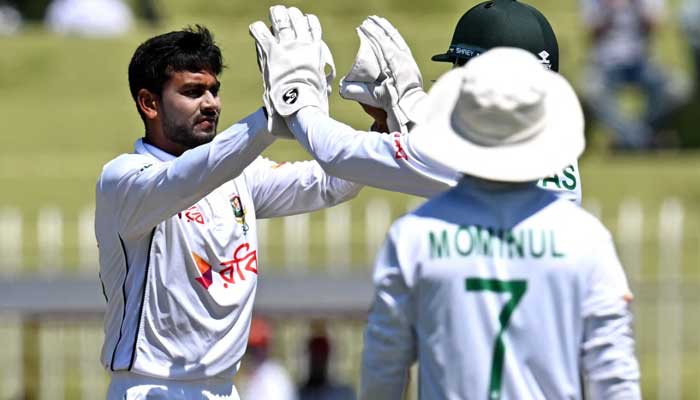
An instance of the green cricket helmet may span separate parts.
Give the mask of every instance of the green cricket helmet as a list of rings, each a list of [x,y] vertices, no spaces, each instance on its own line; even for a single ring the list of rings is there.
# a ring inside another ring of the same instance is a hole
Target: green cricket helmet
[[[521,48],[530,52],[537,56],[542,64],[555,71],[559,70],[559,55],[557,39],[551,26],[543,14],[533,7],[515,0],[493,0],[480,3],[468,10],[460,19],[455,29],[451,43],[447,52],[433,56],[432,61],[447,62],[460,65],[491,48],[504,46]]]

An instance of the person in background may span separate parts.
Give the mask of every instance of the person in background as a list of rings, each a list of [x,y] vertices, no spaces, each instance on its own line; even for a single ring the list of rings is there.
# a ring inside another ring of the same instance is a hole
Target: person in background
[[[145,19],[149,24],[153,26],[157,26],[160,22],[162,17],[156,0],[138,0],[136,5],[139,15]]]
[[[308,359],[308,377],[304,383],[298,388],[299,400],[356,400],[355,391],[348,385],[336,382],[330,377],[329,366],[332,353],[332,346],[327,334],[324,326],[320,324],[316,324],[312,329],[313,333],[306,343],[306,348]]]
[[[272,328],[264,319],[254,318],[251,324],[247,353],[246,366],[250,371],[247,383],[244,387],[241,398],[245,400],[296,400],[294,385],[288,373],[284,367],[270,356],[270,351],[272,340]]]
[[[70,34],[94,38],[122,36],[133,27],[133,15],[131,9],[121,0],[53,0],[46,11],[45,24],[49,31],[60,34]]]
[[[700,0],[685,0],[681,7],[680,19],[681,25],[690,46],[692,59],[694,86],[696,99],[700,90]]]
[[[614,132],[613,147],[619,150],[643,150],[655,147],[655,134],[670,111],[669,96],[666,90],[667,75],[656,65],[651,56],[651,41],[664,13],[665,7],[664,0],[582,0],[582,18],[591,40],[591,52],[590,63],[583,86],[588,107],[596,118]],[[619,102],[620,90],[626,86],[638,87],[645,99],[645,106],[640,115],[630,117],[623,115]]]

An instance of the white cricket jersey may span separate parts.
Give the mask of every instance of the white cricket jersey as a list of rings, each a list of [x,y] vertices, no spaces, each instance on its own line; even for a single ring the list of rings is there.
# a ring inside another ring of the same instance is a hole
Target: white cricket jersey
[[[356,130],[349,126],[334,120],[315,107],[305,107],[287,119],[291,131],[304,148],[314,157],[329,174],[369,186],[425,197],[432,197],[456,185],[460,175],[444,166],[437,165],[423,156],[420,149],[412,145],[411,134],[392,133],[388,134],[370,133]],[[581,204],[581,181],[577,161],[572,159],[572,163],[557,174],[539,181],[539,185],[544,188],[553,191],[562,197]]]
[[[358,185],[326,175],[315,161],[278,164],[258,156],[274,139],[266,130],[266,119],[262,111],[258,111],[216,136],[212,142],[187,151],[176,158],[138,140],[133,154],[124,154],[106,164],[97,184],[95,226],[100,258],[100,276],[107,303],[105,319],[105,338],[101,359],[107,371],[126,371],[158,378],[189,380],[233,376],[245,351],[258,276],[264,269],[258,263],[258,245],[256,235],[256,219],[296,214],[324,208],[352,198],[360,190]]]
[[[639,368],[635,356],[629,304],[631,295],[610,234],[596,219],[577,206],[531,184],[507,187],[491,185],[466,177],[455,188],[433,199],[395,222],[378,257],[374,274],[376,291],[365,331],[360,400],[401,400],[410,365],[417,361],[419,366],[419,398],[424,400],[509,399],[582,399],[584,386],[587,399],[640,399]]]

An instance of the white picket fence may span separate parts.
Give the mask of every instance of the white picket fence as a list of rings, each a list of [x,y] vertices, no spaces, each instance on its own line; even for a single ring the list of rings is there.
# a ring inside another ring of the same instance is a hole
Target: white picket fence
[[[351,264],[353,247],[352,239],[353,224],[362,223],[364,231],[364,258],[360,257],[358,264],[366,266],[372,263],[377,252],[392,221],[392,215],[397,216],[418,206],[416,201],[408,202],[404,209],[394,210],[386,199],[379,197],[368,201],[364,210],[364,219],[357,217],[353,218],[350,204],[343,204],[323,211],[322,226],[317,223],[312,224],[310,213],[269,220],[258,220],[258,238],[261,248],[270,249],[274,247],[275,253],[282,252],[277,258],[283,260],[282,267],[301,273],[312,264],[319,264],[318,260],[312,261],[310,257],[311,230],[322,230],[326,257],[321,263],[328,268],[328,273],[346,273]],[[62,270],[65,264],[67,220],[58,208],[50,206],[39,210],[36,216],[36,247],[38,271],[44,274],[56,274],[76,271],[76,269]],[[17,208],[1,208],[0,213],[0,276],[6,277],[24,273],[29,260],[27,249],[23,248],[23,236],[28,224]],[[77,230],[77,273],[95,274],[98,259],[97,247],[94,235],[94,205],[83,208],[75,222]],[[271,227],[282,232],[284,239],[281,245],[269,243],[268,238]]]
[[[678,199],[668,198],[655,208],[644,208],[638,199],[630,198],[620,203],[616,209],[603,209],[599,201],[589,200],[583,205],[593,214],[616,223],[609,227],[615,236],[619,255],[634,288],[639,282],[654,288],[655,299],[635,303],[638,350],[643,368],[643,378],[655,381],[655,393],[645,393],[645,397],[672,400],[689,397],[688,386],[692,387],[692,397],[700,397],[700,383],[684,384],[682,371],[693,361],[700,362],[700,338],[692,353],[684,347],[692,331],[696,331],[700,326],[683,326],[698,321],[686,316],[697,315],[698,304],[689,304],[683,297],[681,287],[689,282],[683,274],[685,262],[700,260],[700,246],[692,247],[697,254],[688,251],[685,242],[700,244],[700,234],[689,230],[685,207]],[[404,212],[415,207],[415,201],[395,209],[387,199],[377,197],[366,202],[363,209],[342,205],[323,211],[323,216],[302,215],[273,220],[259,220],[259,240],[262,249],[274,249],[285,268],[296,273],[310,272],[308,268],[327,267],[325,273],[343,275],[359,265],[366,274],[392,220]],[[38,271],[43,274],[64,274],[66,242],[77,243],[77,269],[71,269],[71,273],[96,274],[97,252],[93,229],[94,207],[86,207],[77,217],[77,221],[67,221],[57,207],[46,207],[37,213],[34,227],[27,226],[26,219],[17,209],[0,208],[0,279],[22,274],[27,265],[27,249],[23,248],[25,233],[35,230]],[[65,388],[69,379],[55,371],[65,371],[68,366],[79,371],[81,399],[103,398],[106,380],[97,360],[102,339],[99,320],[84,325],[68,324],[53,321],[45,324],[40,335],[41,399],[62,399],[72,390]],[[0,314],[0,342],[5,343],[0,352],[0,399],[10,399],[17,395],[22,381],[21,333],[19,319]],[[311,256],[311,235],[321,232],[326,257],[319,261]],[[644,256],[650,246],[656,246],[657,261]],[[66,239],[66,225],[75,226],[75,238]],[[274,232],[285,239],[282,243],[268,243]],[[298,358],[298,349],[294,348],[285,357]],[[361,243],[357,243],[357,231],[363,232]],[[650,241],[649,232],[657,232]],[[347,361],[356,364],[358,359]]]

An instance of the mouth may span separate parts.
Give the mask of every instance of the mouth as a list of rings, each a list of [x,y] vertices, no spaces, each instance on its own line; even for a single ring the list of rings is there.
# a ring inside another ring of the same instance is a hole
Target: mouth
[[[204,117],[197,120],[195,124],[195,127],[200,129],[204,131],[208,131],[213,130],[216,126],[217,122],[217,118],[208,117]]]

